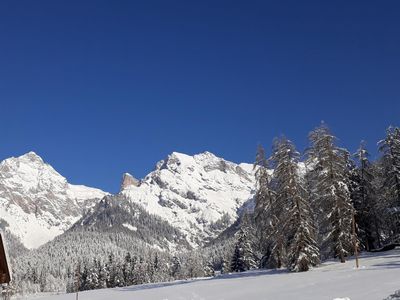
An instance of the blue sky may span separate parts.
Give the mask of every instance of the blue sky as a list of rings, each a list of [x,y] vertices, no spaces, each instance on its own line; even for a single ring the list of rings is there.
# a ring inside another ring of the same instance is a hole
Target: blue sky
[[[375,155],[376,141],[383,137],[387,125],[400,125],[400,1],[93,1],[0,1],[0,159],[34,150],[72,182],[98,187],[113,192],[118,190],[122,172],[128,171],[140,178],[149,172],[157,162],[173,151],[195,154],[207,150],[233,161],[253,161],[257,144],[261,143],[269,150],[273,138],[282,134],[293,140],[301,151],[307,146],[307,133],[324,119],[338,137],[342,146],[354,151],[362,138],[366,140],[371,152]]]

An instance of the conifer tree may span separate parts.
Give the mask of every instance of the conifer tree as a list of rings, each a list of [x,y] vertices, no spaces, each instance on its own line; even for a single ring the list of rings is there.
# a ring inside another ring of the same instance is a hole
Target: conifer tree
[[[230,272],[229,264],[227,259],[225,258],[222,259],[221,268],[221,274],[225,274]]]
[[[215,272],[213,264],[210,262],[206,262],[204,265],[204,275],[207,277],[211,277],[215,276]]]
[[[114,255],[111,253],[110,252],[106,266],[107,279],[106,280],[107,284],[107,288],[111,288],[116,287],[116,268],[114,259]]]
[[[270,177],[268,174],[268,163],[265,155],[265,151],[263,147],[259,145],[257,150],[256,159],[253,167],[256,171],[257,189],[255,200],[255,220],[259,227],[263,229],[265,228],[266,215],[269,205],[271,201],[270,196],[270,190],[269,185],[270,181]]]
[[[282,244],[280,236],[278,220],[280,220],[276,214],[279,213],[280,209],[277,205],[274,192],[272,188],[271,179],[272,178],[268,172],[269,163],[265,156],[265,151],[260,145],[257,150],[256,160],[254,166],[256,170],[257,192],[255,196],[255,200],[254,217],[257,229],[257,234],[260,241],[260,247],[263,254],[268,261],[268,266],[279,268],[282,266]]]
[[[123,280],[124,278],[125,285],[133,285],[134,283],[134,274],[133,274],[135,270],[136,258],[131,256],[130,252],[128,252],[125,257],[124,260],[122,268]]]
[[[80,277],[79,275],[80,281],[79,286],[80,286],[79,290],[81,291],[88,290],[87,283],[88,270],[86,264],[83,264],[83,268],[81,268]]]
[[[98,275],[96,267],[97,263],[96,259],[94,259],[92,264],[89,265],[89,264],[84,268],[84,272],[86,272],[86,280],[84,289],[87,290],[89,290],[96,289],[99,284],[98,279]]]
[[[170,270],[170,274],[172,278],[177,279],[182,279],[182,266],[180,258],[176,256],[173,256],[172,258]]]
[[[235,245],[234,252],[231,261],[230,269],[234,272],[241,272],[255,268],[257,265],[255,261],[255,256],[251,244],[246,226],[242,226],[237,233],[237,241]]]
[[[358,225],[358,237],[360,238],[363,245],[367,251],[376,247],[380,247],[380,234],[378,217],[376,210],[377,208],[375,186],[374,187],[375,179],[374,168],[369,159],[369,154],[365,146],[365,142],[362,142],[358,150],[354,155],[357,162],[357,166],[352,173],[352,181],[353,185],[351,189],[351,196],[356,213],[355,218]]]
[[[98,279],[98,286],[97,284],[96,288],[100,289],[108,287],[107,286],[107,270],[103,263],[100,262],[102,261],[97,260],[96,271],[97,269]]]
[[[381,186],[383,193],[381,201],[383,207],[381,209],[385,217],[385,222],[388,226],[387,230],[389,235],[391,236],[391,242],[400,240],[400,128],[396,127],[389,127],[386,134],[386,138],[378,143],[380,152],[382,153],[381,163],[382,171],[382,186]]]
[[[242,255],[240,246],[237,244],[235,244],[234,252],[232,256],[230,267],[230,270],[233,272],[241,272],[245,271],[245,268]]]
[[[341,262],[345,262],[345,257],[352,252],[354,237],[352,233],[352,221],[354,210],[351,201],[348,184],[348,158],[349,156],[347,151],[334,145],[336,138],[332,135],[328,127],[323,123],[309,134],[309,138],[311,146],[308,150],[308,160],[310,167],[310,172],[314,172],[313,176],[314,180],[313,192],[315,196],[315,201],[314,205],[319,207],[318,216],[319,227],[323,242],[322,248],[329,247],[333,253],[335,257],[339,257]]]
[[[295,271],[306,271],[311,267],[319,263],[319,250],[315,238],[315,230],[312,224],[311,209],[303,181],[299,174],[299,154],[296,150],[292,142],[283,137],[274,141],[274,147],[271,159],[275,167],[273,178],[275,185],[276,201],[282,210],[279,215],[281,219],[279,221],[286,254],[286,264],[289,269]]]

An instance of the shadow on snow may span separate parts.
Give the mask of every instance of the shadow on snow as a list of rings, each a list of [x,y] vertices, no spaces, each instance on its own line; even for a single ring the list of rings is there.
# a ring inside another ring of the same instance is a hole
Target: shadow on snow
[[[238,273],[232,273],[220,275],[214,277],[200,278],[184,280],[172,281],[173,282],[152,283],[119,288],[115,289],[115,291],[127,291],[127,292],[151,289],[182,285],[192,283],[207,281],[222,280],[226,280],[240,278],[248,278],[269,275],[285,274],[290,273],[285,269],[278,270],[256,270]]]

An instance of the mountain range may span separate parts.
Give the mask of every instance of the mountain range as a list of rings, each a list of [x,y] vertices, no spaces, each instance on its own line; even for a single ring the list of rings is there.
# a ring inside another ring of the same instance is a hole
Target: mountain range
[[[124,231],[155,247],[171,251],[178,247],[195,248],[202,246],[216,237],[235,222],[242,211],[252,204],[252,199],[255,193],[255,177],[253,166],[245,163],[237,164],[216,156],[210,152],[206,152],[192,156],[175,152],[156,164],[154,170],[140,180],[127,173],[123,174],[121,189],[115,196],[101,190],[81,185],[73,185],[33,151],[21,156],[5,159],[0,164],[0,226],[21,242],[28,249],[37,248],[68,231],[94,228],[103,230]],[[163,231],[163,239],[151,239],[151,231],[156,228],[157,232]],[[152,224],[145,223],[150,219]]]

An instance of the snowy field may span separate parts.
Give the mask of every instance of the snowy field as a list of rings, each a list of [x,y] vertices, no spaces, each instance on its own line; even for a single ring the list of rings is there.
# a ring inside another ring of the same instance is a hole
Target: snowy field
[[[286,299],[309,300],[313,299],[318,300],[348,299],[355,300],[382,300],[400,288],[400,249],[374,254],[363,255],[360,260],[360,269],[355,269],[355,261],[351,260],[344,264],[330,261],[311,271],[303,273],[288,273],[284,271],[254,271],[237,274],[230,274],[219,277],[157,284],[151,284],[121,288],[88,291],[79,293],[79,300],[136,300],[171,300],[175,299],[196,300],[216,299],[221,300],[251,300],[255,299],[274,300]],[[33,299],[64,300],[75,300],[75,294],[66,294],[68,295],[47,296],[40,298],[36,297]]]

